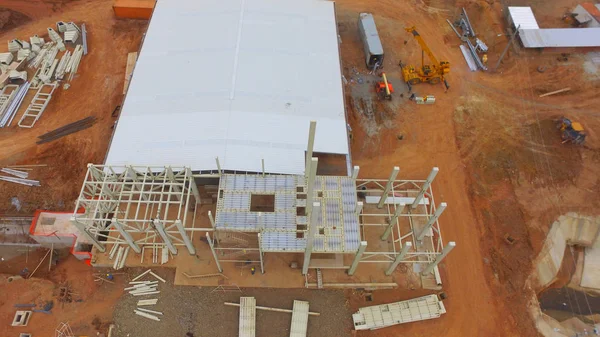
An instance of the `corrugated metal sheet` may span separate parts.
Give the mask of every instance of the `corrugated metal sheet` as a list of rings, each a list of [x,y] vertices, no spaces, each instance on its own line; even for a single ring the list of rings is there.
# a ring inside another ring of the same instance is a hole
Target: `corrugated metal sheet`
[[[130,85],[106,160],[107,165],[189,165],[194,170],[216,169],[215,157],[219,157],[222,169],[261,172],[261,159],[265,159],[266,171],[274,173],[302,174],[310,120],[317,120],[315,152],[349,154],[335,16],[333,2],[313,0],[305,1],[250,0],[230,1],[207,0],[159,0],[156,5]]]
[[[519,29],[519,36],[524,47],[529,48],[563,47],[595,47],[600,46],[600,28],[559,28],[555,29]]]
[[[360,308],[358,312],[352,315],[354,323],[355,330],[372,330],[386,327],[394,325],[430,319],[437,318],[446,312],[444,305],[437,297],[437,295],[428,295],[422,297],[393,303],[373,306]]]
[[[254,297],[240,297],[239,325],[239,337],[255,337],[256,319],[256,301]]]
[[[531,9],[531,7],[508,7],[509,13],[512,21],[515,27],[519,27],[519,25],[521,29],[539,29],[539,27]]]
[[[309,311],[309,302],[305,301],[294,300],[293,306],[292,319],[290,331],[290,337],[307,337],[307,330]]]

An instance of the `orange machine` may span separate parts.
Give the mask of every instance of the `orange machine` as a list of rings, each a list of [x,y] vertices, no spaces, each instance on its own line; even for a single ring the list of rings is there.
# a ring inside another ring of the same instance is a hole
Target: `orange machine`
[[[114,0],[113,7],[114,13],[118,18],[141,19],[150,19],[156,3],[156,0]]]
[[[375,84],[376,91],[379,96],[380,97],[384,99],[391,100],[392,96],[391,95],[394,91],[392,84],[388,82],[385,73],[382,73],[382,79],[384,80]]]

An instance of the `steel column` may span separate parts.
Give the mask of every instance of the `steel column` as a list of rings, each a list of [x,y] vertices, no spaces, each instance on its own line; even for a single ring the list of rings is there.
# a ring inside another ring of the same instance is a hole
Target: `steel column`
[[[118,230],[120,234],[134,251],[139,254],[140,252],[141,254],[141,249],[135,242],[131,236],[129,232],[127,232],[117,220],[116,218],[113,218],[111,224]]]
[[[421,241],[433,225],[436,222],[447,206],[446,202],[442,202],[438,207],[431,218],[430,217],[427,223],[423,229],[418,235],[417,237],[417,241]]]
[[[223,270],[219,262],[216,252],[214,248],[214,244],[208,232],[206,234],[207,240],[211,249],[212,254],[214,258],[219,272],[223,273]]]
[[[215,157],[217,167],[219,176],[223,175],[222,174],[222,171],[219,159],[218,157]]]
[[[379,202],[377,206],[379,208],[383,208],[383,206],[386,200],[396,178],[399,172],[399,167],[395,166],[392,171],[382,195]]]
[[[196,204],[200,203],[200,196],[197,185],[196,186],[195,180],[192,173],[191,168],[187,167],[186,170],[186,175],[189,179],[190,187],[193,194],[195,198],[196,202],[195,201]]]
[[[358,166],[354,166],[353,168],[352,175],[352,179],[355,180],[357,179],[360,169],[360,167]]]
[[[450,242],[443,248],[441,254],[437,255],[434,261],[428,265],[422,273],[422,275],[426,275],[430,273],[433,269],[436,266],[441,262],[456,245],[456,243],[452,241],[453,242]]]
[[[84,224],[78,222],[75,217],[71,217],[70,220],[73,225],[77,228],[80,233],[90,241],[93,245],[97,249],[101,252],[105,252],[107,250],[106,249],[103,244],[100,243],[92,234],[88,232]]]
[[[259,233],[257,234],[258,242],[259,256],[260,260],[261,272],[263,274],[265,273],[264,268],[263,254],[261,240],[261,233]]]
[[[396,221],[403,210],[405,206],[405,204],[401,203],[397,205],[396,206],[395,211],[393,216],[390,218],[389,223],[385,231],[381,237],[381,240],[387,240],[389,236],[392,231],[393,227],[396,223]]]
[[[430,185],[433,181],[439,171],[439,167],[434,167],[427,178],[420,191],[414,201],[411,207],[413,209],[414,209],[418,206],[421,201],[423,197],[425,192],[428,190]]]
[[[216,225],[215,226],[215,221],[211,211],[209,209],[208,214],[208,215],[212,228],[215,229]]]
[[[302,272],[303,275],[306,275],[308,271],[311,256],[313,247],[314,235],[317,225],[319,215],[321,211],[321,206],[319,202],[314,202],[311,207],[310,220],[308,224],[308,235],[306,238],[306,247],[304,255],[304,260]]]
[[[181,220],[177,220],[176,219],[175,224],[190,254],[191,255],[195,255],[196,251],[194,246],[193,245],[191,240],[187,235],[185,229],[185,228]]]
[[[315,136],[316,130],[316,121],[310,121],[309,134],[308,144],[307,146],[305,162],[306,167],[305,168],[305,178],[306,176],[307,178],[310,173],[312,164],[311,161],[313,153]]]
[[[391,275],[398,265],[403,259],[407,254],[409,250],[412,246],[412,242],[405,242],[400,253],[401,254],[396,255],[395,259],[388,269],[385,273],[387,276]]]
[[[360,244],[359,248],[351,265],[351,266],[348,271],[348,275],[353,275],[355,272],[364,252],[365,252],[367,245],[367,241],[361,241]]]
[[[174,246],[165,230],[164,226],[163,225],[159,219],[153,219],[153,223],[159,235],[167,246],[169,250],[173,255],[177,255],[177,248]]]
[[[316,173],[318,164],[318,158],[314,157],[312,158],[311,159],[310,170],[307,183],[308,184],[307,188],[306,215],[310,217],[312,206],[313,206],[314,192],[314,182],[316,177]]]
[[[363,204],[364,205],[362,201],[358,201],[360,202],[357,202],[356,209],[356,214],[359,215],[361,214],[363,208]]]

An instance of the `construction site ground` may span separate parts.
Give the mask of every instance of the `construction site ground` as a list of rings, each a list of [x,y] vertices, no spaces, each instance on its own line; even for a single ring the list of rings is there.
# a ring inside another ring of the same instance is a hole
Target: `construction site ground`
[[[465,6],[474,27],[490,48],[488,66],[493,69],[507,42],[503,9],[505,5],[531,5],[542,28],[564,26],[563,12],[575,4],[569,1],[413,1],[344,0],[336,2],[349,122],[352,129],[352,163],[361,167],[361,177],[387,178],[393,165],[401,166],[399,178],[424,178],[434,165],[441,169],[433,185],[437,199],[449,203],[440,220],[445,241],[457,241],[457,246],[440,266],[447,313],[438,319],[356,334],[378,336],[537,336],[528,306],[534,305],[537,290],[526,283],[549,226],[560,215],[572,210],[581,214],[598,215],[600,185],[599,98],[597,94],[600,74],[587,51],[569,54],[566,61],[551,51],[532,51],[512,47],[496,72],[470,72],[458,47],[460,43],[444,19],[454,19]],[[6,27],[0,33],[1,41],[39,34],[61,19],[87,23],[91,53],[82,60],[78,76],[69,90],[59,91],[34,129],[0,129],[0,166],[13,164],[48,164],[47,168],[31,171],[43,186],[37,188],[1,183],[0,211],[18,215],[30,214],[36,209],[72,210],[87,163],[102,163],[115,120],[110,114],[121,102],[127,52],[137,51],[147,24],[146,21],[114,19],[110,1],[28,1],[4,0],[0,24]],[[93,322],[111,322],[136,329],[150,324],[123,311],[131,310],[130,298],[121,296],[123,285],[99,284],[91,279],[94,271],[72,258],[52,273],[39,273],[45,279],[2,285],[0,316],[7,323],[14,313],[13,302],[41,296],[51,297],[59,281],[56,277],[76,278],[85,283],[84,301],[53,309],[53,315],[33,317],[28,330],[46,333],[65,320],[81,327],[79,334],[90,333]],[[283,297],[284,292],[268,289],[247,290],[257,298],[257,304],[290,307],[292,297],[310,300],[312,309],[328,315],[344,315],[330,323],[338,329],[324,330],[323,336],[351,336],[350,313],[362,306],[397,301],[430,293],[401,286],[399,289],[374,292],[373,301],[367,301],[363,292],[309,292],[305,290]],[[414,39],[402,29],[414,24],[438,59],[451,62],[450,89],[423,84],[414,87],[415,93],[436,95],[435,105],[418,105],[399,94],[405,91],[400,80],[399,61],[419,65],[422,52]],[[386,54],[384,69],[398,91],[390,103],[375,100],[375,94],[363,88],[352,89],[368,78],[356,23],[358,12],[373,12]],[[202,311],[224,326],[219,332],[234,334],[238,315],[235,308],[224,308],[220,303],[225,297],[213,297],[202,289],[192,297]],[[565,115],[581,122],[589,134],[585,146],[562,144],[552,119]],[[35,145],[37,135],[93,114],[99,121],[87,130],[44,145]],[[284,314],[259,313],[259,332],[263,325],[285,326],[290,318]],[[193,304],[186,310],[197,312],[189,319],[182,317],[179,326],[198,323],[201,315]],[[538,95],[570,86],[571,91],[542,99]],[[11,207],[11,197],[17,197],[23,206],[19,213]],[[372,99],[372,118],[359,110]],[[321,294],[332,296],[331,304],[319,304]],[[6,261],[0,264],[0,271],[13,274],[23,263],[5,272]],[[323,329],[330,329],[328,318],[321,321]],[[4,323],[1,334],[14,331]],[[513,244],[506,243],[506,235],[515,239]],[[193,291],[181,286],[180,294]],[[309,318],[309,333],[315,329]]]

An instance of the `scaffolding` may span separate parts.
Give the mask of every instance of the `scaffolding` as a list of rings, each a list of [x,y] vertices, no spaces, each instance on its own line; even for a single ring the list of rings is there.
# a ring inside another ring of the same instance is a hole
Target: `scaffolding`
[[[112,166],[94,165],[90,164],[71,220],[74,226],[101,252],[106,252],[105,244],[128,245],[137,253],[141,253],[143,246],[153,246],[157,244],[166,246],[172,254],[178,254],[177,246],[185,246],[191,255],[196,253],[191,240],[194,229],[194,216],[188,218],[188,213],[195,213],[195,206],[201,198],[189,167]]]

